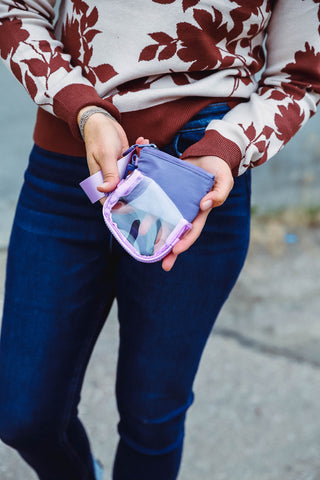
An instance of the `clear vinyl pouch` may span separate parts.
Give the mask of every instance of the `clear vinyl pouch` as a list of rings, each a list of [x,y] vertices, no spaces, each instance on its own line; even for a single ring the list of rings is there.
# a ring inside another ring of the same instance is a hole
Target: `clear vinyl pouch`
[[[191,228],[191,224],[184,218],[178,209],[158,184],[152,179],[142,174],[139,170],[135,170],[117,188],[107,199],[103,206],[103,215],[107,226],[122,246],[136,259],[145,262],[154,262],[161,259],[168,254],[175,244],[187,230]]]
[[[214,182],[214,176],[199,167],[195,166],[161,151],[153,145],[133,145],[124,155],[123,159],[118,162],[120,176],[121,180],[114,191],[108,194],[103,206],[103,215],[106,225],[117,240],[130,255],[141,262],[152,263],[163,259],[186,232],[192,227],[191,223],[199,211],[200,200],[211,190]],[[81,186],[93,202],[103,197],[95,188],[103,181],[101,172],[98,173],[81,182]]]

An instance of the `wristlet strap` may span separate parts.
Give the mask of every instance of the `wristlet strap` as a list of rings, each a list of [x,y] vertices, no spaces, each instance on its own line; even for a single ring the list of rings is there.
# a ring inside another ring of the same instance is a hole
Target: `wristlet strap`
[[[105,181],[101,170],[87,178],[80,183],[81,187],[89,198],[92,204],[99,200],[108,195],[104,193],[97,190],[97,187],[101,185]],[[119,160],[118,160],[117,164],[119,173],[120,180],[124,178],[127,166],[130,161],[131,157],[133,153],[133,150]]]
[[[91,202],[91,203],[95,203],[97,201],[101,199],[105,196],[105,193],[98,191],[97,188],[99,186],[103,183],[104,179],[102,171],[101,170],[90,176],[81,182],[80,185],[81,187],[89,198]]]
[[[108,195],[97,190],[97,187],[101,185],[104,181],[103,175],[101,170],[87,178],[80,183],[81,187],[89,198],[92,204]],[[147,147],[151,147],[156,148],[155,144],[151,144],[143,145],[135,144],[130,147],[125,153],[124,151],[124,156],[118,160],[117,164],[119,173],[120,180],[125,177],[126,170],[131,158],[135,151],[136,147],[142,148]]]

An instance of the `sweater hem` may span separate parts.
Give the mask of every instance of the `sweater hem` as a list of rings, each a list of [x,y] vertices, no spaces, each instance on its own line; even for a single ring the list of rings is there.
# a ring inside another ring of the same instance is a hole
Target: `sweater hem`
[[[188,97],[152,107],[143,110],[121,113],[121,124],[127,134],[129,145],[134,144],[137,138],[141,136],[149,139],[151,143],[155,143],[160,148],[168,144],[174,136],[182,127],[186,123],[201,110],[212,103],[227,103],[231,109],[244,99],[216,98]],[[39,147],[52,152],[74,156],[86,156],[85,145],[80,136],[75,137],[68,124],[63,120],[40,108],[39,107],[33,136],[34,141]]]

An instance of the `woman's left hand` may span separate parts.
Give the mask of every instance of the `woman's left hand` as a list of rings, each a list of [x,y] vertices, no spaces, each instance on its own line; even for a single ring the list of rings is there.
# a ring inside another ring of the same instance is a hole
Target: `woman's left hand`
[[[215,176],[215,179],[213,189],[200,201],[200,211],[192,223],[192,229],[188,231],[174,247],[172,251],[162,260],[162,268],[166,271],[170,271],[174,264],[179,254],[187,250],[197,239],[200,235],[207,219],[208,215],[212,209],[223,204],[227,198],[234,184],[232,173],[230,168],[226,162],[218,157],[212,156],[204,156],[200,157],[194,157],[186,159],[185,160],[206,170]]]

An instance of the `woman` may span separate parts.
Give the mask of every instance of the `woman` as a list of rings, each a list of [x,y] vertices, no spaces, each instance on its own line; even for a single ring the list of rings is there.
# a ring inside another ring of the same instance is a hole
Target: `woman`
[[[272,157],[299,129],[315,111],[320,97],[320,47],[319,26],[320,6],[318,0],[212,0],[156,0],[131,3],[75,0],[63,0],[53,29],[53,0],[0,0],[0,51],[5,62],[39,106],[34,135],[35,141],[17,209],[9,247],[0,359],[0,433],[2,440],[16,449],[42,480],[92,480],[97,477],[86,432],[76,413],[83,379],[89,357],[115,297],[119,305],[120,343],[116,385],[120,438],[113,468],[113,480],[176,480],[181,459],[185,414],[193,399],[192,386],[205,343],[220,310],[236,280],[245,259],[249,236],[250,192],[250,169]],[[129,257],[107,232],[102,220],[99,206],[91,206],[77,183],[102,168],[105,182],[98,189],[108,194],[119,182],[116,160],[136,140],[141,143],[154,142],[163,150],[204,168],[216,176],[213,190],[203,198],[192,229],[160,264],[144,265]],[[262,46],[266,36],[267,66],[258,85],[253,77],[266,64]]]

